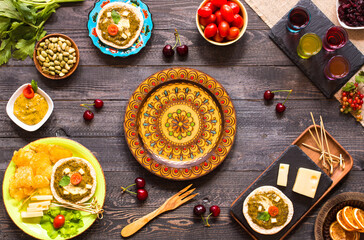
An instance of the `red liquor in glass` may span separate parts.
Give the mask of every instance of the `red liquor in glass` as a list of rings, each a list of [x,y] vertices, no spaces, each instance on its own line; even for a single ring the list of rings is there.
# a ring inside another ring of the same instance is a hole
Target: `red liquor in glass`
[[[310,15],[308,11],[305,8],[301,7],[296,7],[292,9],[291,10],[288,15],[288,19],[287,28],[290,32],[296,33],[300,31],[308,25],[310,21]]]
[[[342,48],[347,43],[348,39],[348,35],[345,29],[339,26],[334,26],[330,28],[329,28],[325,35],[323,39],[323,46],[325,50],[329,51],[333,51],[337,49]]]

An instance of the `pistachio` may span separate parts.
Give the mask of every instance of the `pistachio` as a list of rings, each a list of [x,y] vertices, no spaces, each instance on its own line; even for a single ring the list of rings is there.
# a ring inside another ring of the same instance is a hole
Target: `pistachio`
[[[40,56],[39,54],[38,59],[43,62],[47,60],[41,55]]]
[[[70,53],[76,52],[75,51],[75,49],[73,48],[71,48],[67,51]]]
[[[61,77],[63,77],[65,74],[62,72],[60,72],[59,75]]]
[[[39,46],[44,47],[45,46],[45,42],[41,42],[39,45]]]
[[[61,46],[63,47],[61,47],[63,51],[64,49],[65,51],[65,49],[67,45],[64,41],[64,44],[63,42]]]
[[[58,70],[61,70],[62,69],[61,66],[55,66],[54,68]]]
[[[54,76],[55,74],[55,72],[53,71],[51,71],[48,73]]]
[[[55,70],[55,67],[51,66],[48,68],[53,71]]]
[[[63,38],[61,37],[57,38],[59,39],[59,41],[63,42],[67,41]]]
[[[65,69],[70,70],[70,66],[66,63],[65,65]]]
[[[71,42],[69,40],[65,40],[65,42],[66,42],[68,46],[72,46]]]
[[[60,72],[67,73],[68,73],[68,70],[66,69],[62,69],[62,71]]]

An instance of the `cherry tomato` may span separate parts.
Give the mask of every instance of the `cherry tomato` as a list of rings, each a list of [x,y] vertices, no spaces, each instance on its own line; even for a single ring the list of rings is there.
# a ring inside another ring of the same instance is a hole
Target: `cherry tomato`
[[[58,229],[64,226],[65,221],[65,217],[62,215],[58,215],[54,218],[53,223],[54,228]]]
[[[221,37],[219,33],[219,29],[216,34],[213,38],[214,41],[219,42],[223,42],[224,38],[225,37]]]
[[[34,97],[34,91],[31,85],[29,83],[28,86],[23,90],[23,94],[26,98],[30,99]]]
[[[216,35],[217,31],[217,25],[215,23],[211,23],[207,26],[206,27],[204,31],[204,34],[206,38],[210,38]]]
[[[216,20],[216,16],[215,14],[211,14],[209,17],[205,18],[200,17],[199,21],[201,25],[206,26],[211,23],[214,23]]]
[[[78,173],[75,173],[72,175],[70,180],[72,185],[77,185],[82,181],[82,177],[80,173],[76,172]]]
[[[236,27],[240,29],[242,28],[244,24],[244,20],[243,19],[239,14],[235,14],[234,17],[234,19],[232,23],[232,26]]]
[[[273,217],[277,216],[279,212],[279,211],[278,207],[274,206],[270,206],[268,209],[268,213]]]
[[[234,20],[234,14],[232,9],[229,5],[225,4],[226,5],[223,5],[220,9],[223,19],[230,23],[231,22]]]
[[[220,21],[223,21],[223,18],[220,10],[219,10],[215,12],[217,26],[218,25],[222,22]]]
[[[212,4],[215,5],[215,6],[220,8],[222,6],[227,3],[227,0],[211,0]]]
[[[238,14],[240,12],[240,8],[238,4],[234,2],[230,1],[227,2],[227,3],[232,9],[234,14]]]
[[[216,6],[211,3],[213,2],[208,2],[203,6],[208,7],[212,10],[212,14],[213,13],[217,10],[217,7]]]
[[[230,27],[229,23],[225,21],[222,21],[218,26],[219,33],[222,38],[223,36],[223,38],[228,36]]]
[[[200,7],[202,8],[198,9],[198,15],[202,17],[209,17],[212,13],[212,12],[211,8],[204,6],[205,7]]]
[[[227,37],[228,40],[232,40],[236,39],[239,35],[240,31],[237,27],[232,27],[229,29],[229,33]]]
[[[108,31],[109,35],[114,36],[116,36],[118,32],[118,28],[117,25],[113,24],[110,24],[108,27]]]

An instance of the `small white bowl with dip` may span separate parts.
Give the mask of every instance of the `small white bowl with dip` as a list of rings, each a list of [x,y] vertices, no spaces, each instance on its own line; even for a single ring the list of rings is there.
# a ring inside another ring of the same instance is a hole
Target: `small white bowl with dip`
[[[38,87],[37,92],[35,92],[42,96],[43,96],[46,101],[48,105],[48,110],[44,117],[43,117],[41,121],[34,125],[29,125],[25,123],[24,123],[17,118],[14,113],[14,106],[15,102],[20,95],[23,94],[23,91],[30,83],[23,85],[16,90],[9,100],[6,107],[6,111],[11,120],[20,127],[27,131],[32,132],[38,130],[48,119],[53,111],[54,107],[53,101],[52,100],[49,96],[49,95],[45,93],[42,89]]]

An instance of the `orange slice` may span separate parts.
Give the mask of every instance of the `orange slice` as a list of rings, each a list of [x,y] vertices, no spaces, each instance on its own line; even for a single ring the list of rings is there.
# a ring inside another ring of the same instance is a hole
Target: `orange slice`
[[[344,210],[340,210],[337,214],[336,217],[338,222],[341,226],[343,228],[347,231],[353,231],[356,229],[352,228],[348,223],[347,224],[344,218],[342,213],[343,211]]]
[[[341,225],[336,221],[332,223],[330,227],[330,236],[332,240],[359,240],[360,236],[358,232],[352,232],[346,231],[343,227],[342,229]]]
[[[361,227],[362,231],[359,232],[363,232],[364,230],[364,211],[360,209],[356,208],[354,210],[354,219],[357,225]]]
[[[354,214],[353,207],[349,206],[347,206],[342,209],[342,214],[346,223],[356,230],[360,230],[361,228],[361,227],[357,225],[354,218]]]

